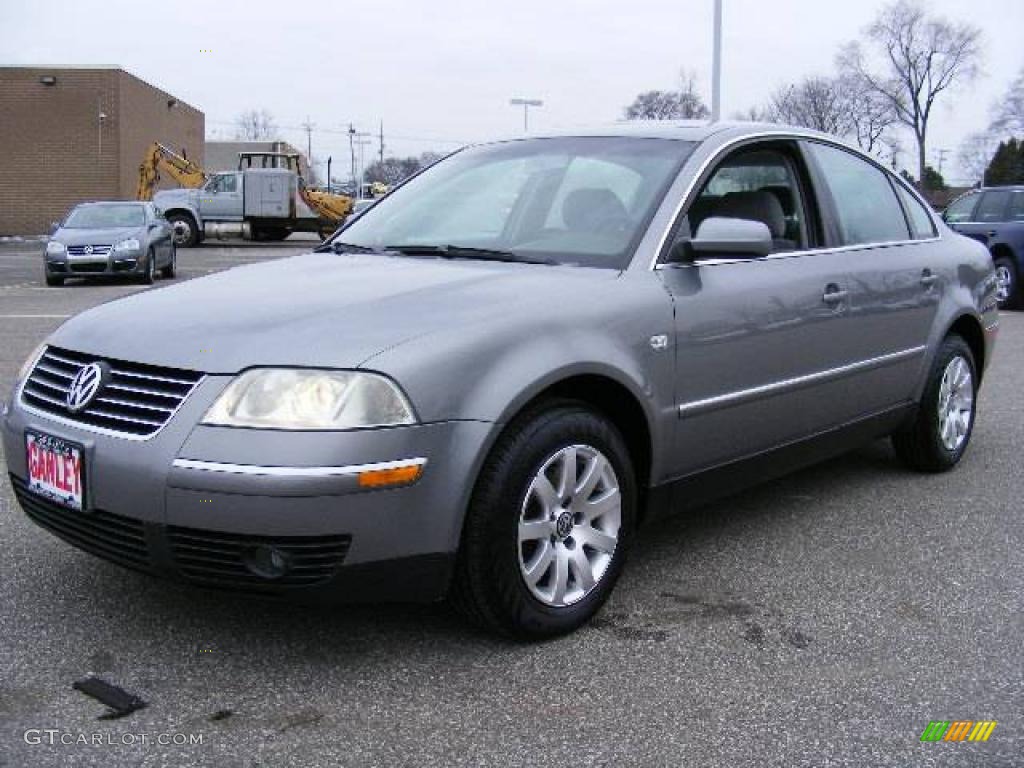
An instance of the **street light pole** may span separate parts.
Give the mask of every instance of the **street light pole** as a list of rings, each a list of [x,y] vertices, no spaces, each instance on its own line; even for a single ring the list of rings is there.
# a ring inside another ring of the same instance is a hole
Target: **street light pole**
[[[532,99],[512,98],[509,103],[514,106],[523,106],[524,122],[524,133],[528,132],[528,111],[530,107],[539,107],[543,106],[543,100]]]
[[[714,0],[713,43],[712,90],[712,122],[718,122],[721,117],[721,58],[722,36],[722,0]]]

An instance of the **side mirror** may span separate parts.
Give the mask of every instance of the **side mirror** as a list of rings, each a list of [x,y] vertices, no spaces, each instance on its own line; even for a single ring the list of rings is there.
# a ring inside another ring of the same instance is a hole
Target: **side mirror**
[[[164,214],[162,210],[158,208],[154,207],[153,211],[156,218],[163,218]]]
[[[55,234],[60,227],[60,222],[56,221],[52,221],[50,226],[49,233],[51,235]]]
[[[707,258],[757,258],[769,255],[773,249],[773,241],[770,230],[763,222],[744,219],[717,217],[709,217],[701,223],[694,238],[683,243],[686,250],[686,257],[690,259]]]

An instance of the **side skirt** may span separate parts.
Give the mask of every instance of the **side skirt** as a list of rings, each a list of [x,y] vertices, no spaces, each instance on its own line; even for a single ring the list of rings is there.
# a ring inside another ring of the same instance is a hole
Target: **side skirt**
[[[814,435],[720,465],[699,471],[648,489],[646,508],[643,515],[644,523],[715,501],[754,486],[843,454],[892,433],[913,415],[916,405],[908,403],[889,410],[842,425]]]

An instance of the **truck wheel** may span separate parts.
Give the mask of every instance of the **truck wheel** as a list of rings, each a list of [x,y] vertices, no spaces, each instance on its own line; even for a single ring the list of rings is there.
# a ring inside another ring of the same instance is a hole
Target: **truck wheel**
[[[167,217],[173,229],[173,240],[175,245],[179,247],[193,247],[197,245],[199,241],[199,232],[195,220],[190,214],[181,212],[176,212],[171,214]]]
[[[621,571],[632,538],[637,500],[636,480],[628,449],[617,429],[607,419],[577,401],[557,401],[533,410],[515,419],[499,439],[483,467],[466,517],[451,598],[455,607],[485,629],[523,639],[540,639],[570,632],[590,619],[609,596]]]
[[[1013,262],[1010,258],[1003,256],[995,259],[994,263],[998,287],[997,292],[998,305],[1000,309],[1011,309],[1017,307],[1020,299],[1020,291],[1017,271]]]

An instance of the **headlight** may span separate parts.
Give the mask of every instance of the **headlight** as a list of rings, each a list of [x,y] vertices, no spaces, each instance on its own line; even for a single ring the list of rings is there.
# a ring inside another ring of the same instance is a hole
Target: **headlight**
[[[231,383],[205,415],[202,423],[214,425],[285,429],[332,430],[412,424],[415,420],[411,405],[395,384],[383,376],[364,372],[291,369],[253,369],[242,374]]]
[[[134,251],[140,249],[140,243],[138,239],[132,238],[130,239],[123,240],[115,244],[113,249],[116,251]]]
[[[64,244],[56,241],[50,240],[46,246],[46,254],[51,255],[56,255],[63,254],[66,249]]]

